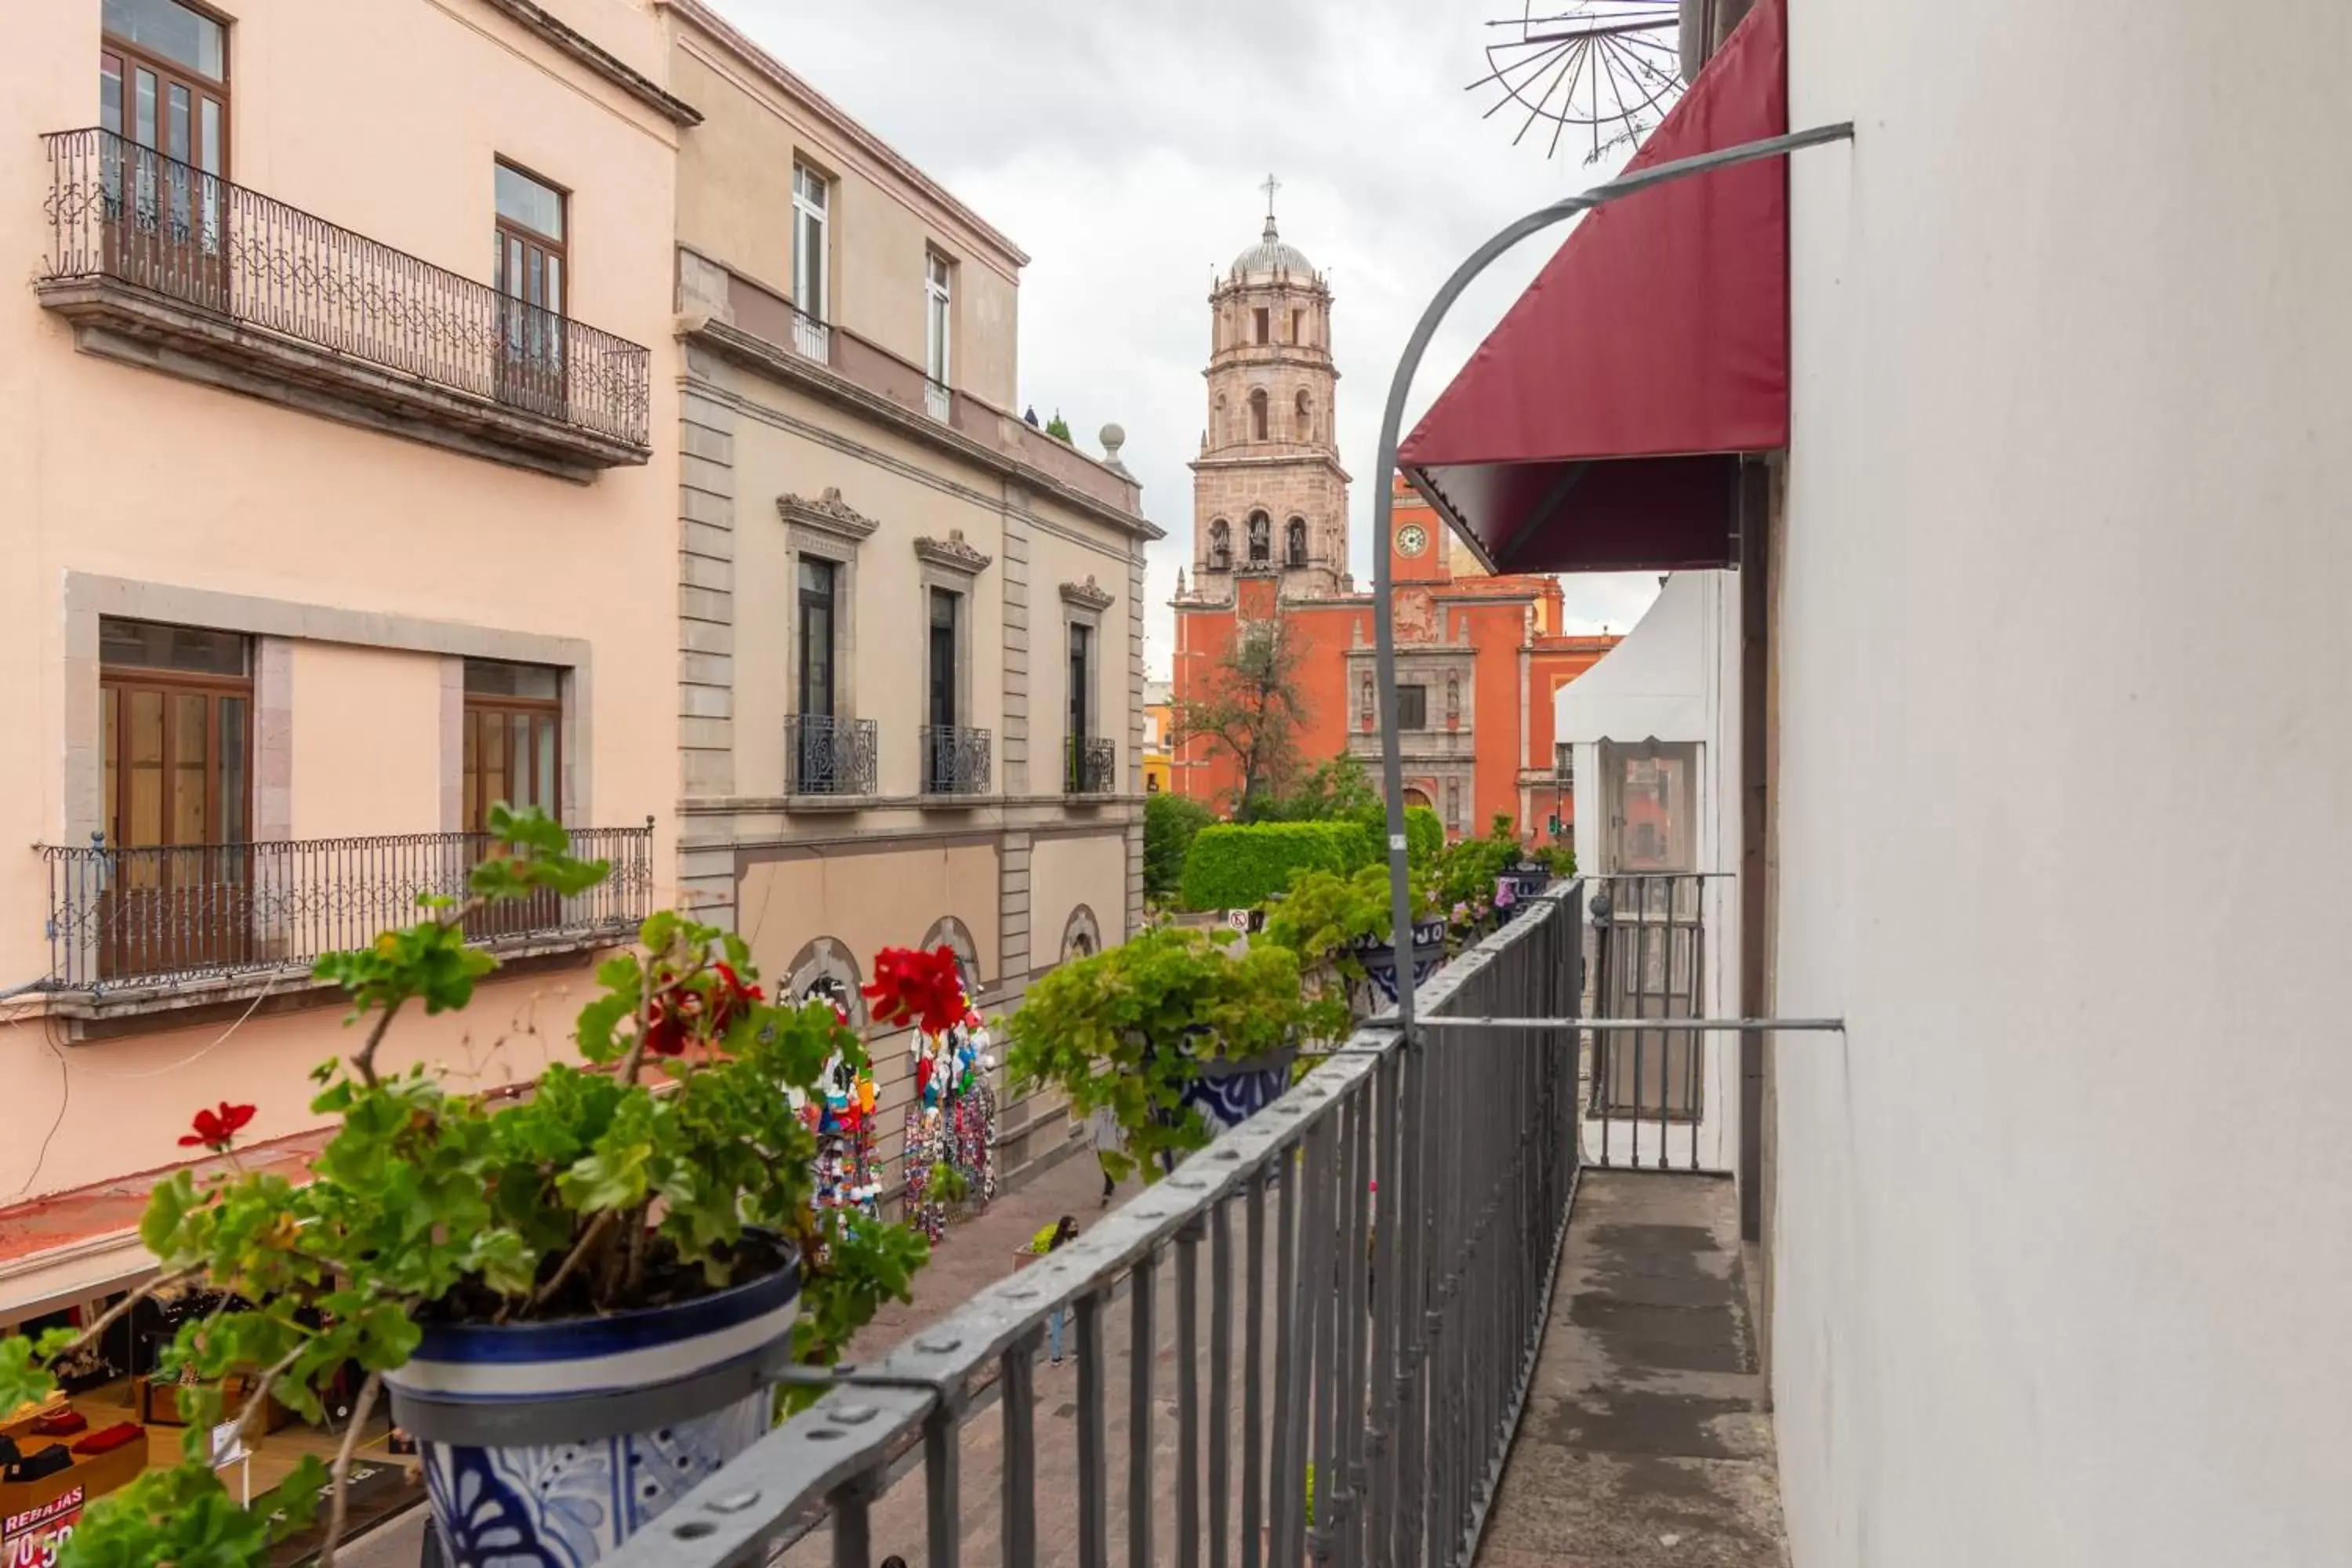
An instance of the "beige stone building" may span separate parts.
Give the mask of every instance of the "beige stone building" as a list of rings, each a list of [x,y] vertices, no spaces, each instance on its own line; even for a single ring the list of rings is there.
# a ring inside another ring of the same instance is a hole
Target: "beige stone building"
[[[1348,588],[1347,475],[1338,457],[1334,404],[1338,376],[1331,354],[1330,289],[1302,252],[1280,239],[1270,205],[1260,242],[1241,251],[1211,295],[1212,352],[1207,372],[1208,420],[1194,469],[1194,579],[1201,595],[1230,603],[1234,574],[1276,574],[1282,598],[1325,598]]]
[[[677,690],[683,894],[709,918],[732,924],[793,995],[828,986],[853,1004],[872,954],[882,945],[952,942],[989,1005],[1010,1005],[1034,976],[1072,952],[1121,941],[1140,921],[1141,595],[1148,523],[1109,426],[1097,461],[1015,415],[1018,247],[697,0],[669,0],[670,86],[705,117],[682,142],[677,202],[677,333],[684,347],[678,424]],[[1069,1146],[1059,1106],[1021,1104],[1003,1110],[999,1169],[1010,1175]],[[911,1089],[903,1042],[877,1041],[884,1170],[897,1182],[899,1111]]]

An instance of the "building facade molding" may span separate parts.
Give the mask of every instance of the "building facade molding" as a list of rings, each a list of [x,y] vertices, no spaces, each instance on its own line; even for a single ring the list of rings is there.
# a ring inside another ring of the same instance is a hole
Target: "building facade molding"
[[[859,413],[883,427],[962,459],[975,467],[1033,488],[1074,510],[1122,533],[1149,540],[1164,537],[1163,531],[1138,513],[1129,512],[1076,489],[1050,475],[991,447],[919,411],[907,408],[794,351],[718,319],[695,316],[681,328],[689,342],[778,383],[806,391]]]
[[[961,529],[951,529],[946,541],[919,536],[913,541],[913,551],[919,561],[942,570],[971,577],[985,572],[992,563],[992,558],[968,542]]]
[[[814,500],[793,493],[778,497],[776,505],[782,521],[793,528],[815,530],[853,549],[879,530],[880,523],[852,508],[844,500],[840,487],[826,487]]]
[[[490,7],[506,15],[537,37],[682,129],[700,124],[704,118],[700,111],[530,0],[484,0]]]
[[[1099,586],[1091,574],[1083,583],[1066,582],[1060,584],[1059,593],[1064,602],[1076,610],[1089,612],[1098,616],[1116,601],[1116,595]]]

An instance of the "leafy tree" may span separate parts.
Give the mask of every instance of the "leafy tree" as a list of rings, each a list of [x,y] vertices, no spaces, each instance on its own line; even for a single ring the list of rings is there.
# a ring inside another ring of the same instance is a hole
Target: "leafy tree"
[[[1073,441],[1070,429],[1058,408],[1045,426],[1045,430],[1048,435],[1067,444]]]
[[[1385,838],[1385,806],[1365,767],[1354,757],[1343,754],[1328,759],[1302,776],[1289,791],[1266,798],[1250,813],[1253,821],[1311,821],[1352,820],[1363,822]]]
[[[1199,830],[1216,820],[1213,813],[1198,801],[1162,792],[1146,796],[1144,868],[1147,895],[1171,897],[1180,887],[1185,858]]]
[[[1259,808],[1282,794],[1297,769],[1297,732],[1310,716],[1297,683],[1302,651],[1286,622],[1278,618],[1244,624],[1226,654],[1213,667],[1204,695],[1175,702],[1176,731],[1187,741],[1231,756],[1240,778],[1232,802],[1235,821],[1256,820]]]

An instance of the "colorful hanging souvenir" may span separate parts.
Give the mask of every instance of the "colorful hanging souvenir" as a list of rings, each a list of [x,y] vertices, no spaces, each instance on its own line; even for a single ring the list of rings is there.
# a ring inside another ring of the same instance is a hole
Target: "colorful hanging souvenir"
[[[908,1222],[935,1243],[944,1237],[950,1205],[933,1175],[942,1166],[954,1173],[944,1186],[962,1188],[955,1206],[977,1209],[993,1199],[997,1191],[993,1160],[995,1102],[984,1075],[995,1066],[983,1024],[966,994],[960,998],[953,1023],[937,1034],[918,1027],[910,1040],[915,1092],[908,1109],[904,1132],[904,1194]]]

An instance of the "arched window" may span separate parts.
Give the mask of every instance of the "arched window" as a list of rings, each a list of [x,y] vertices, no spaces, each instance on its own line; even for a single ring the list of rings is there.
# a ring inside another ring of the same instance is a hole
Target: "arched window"
[[[1302,518],[1293,517],[1288,522],[1286,531],[1286,563],[1293,568],[1300,568],[1307,565],[1307,525]]]
[[[1223,571],[1230,569],[1232,563],[1232,548],[1229,525],[1224,519],[1214,520],[1211,526],[1209,564],[1212,570]]]
[[[941,944],[950,947],[954,952],[960,975],[968,997],[976,1002],[983,988],[978,945],[970,930],[957,917],[946,916],[933,922],[921,942],[921,951],[935,952]]]
[[[1250,395],[1251,426],[1254,439],[1259,441],[1269,439],[1269,405],[1267,393],[1261,387]]]
[[[1312,440],[1312,405],[1310,396],[1304,389],[1297,394],[1295,408],[1295,438],[1301,443]]]
[[[1098,923],[1090,909],[1082,903],[1073,910],[1066,921],[1061,947],[1062,962],[1091,956],[1102,950],[1102,940]]]
[[[1265,511],[1254,511],[1248,519],[1248,548],[1250,563],[1255,565],[1270,563],[1270,521]]]

